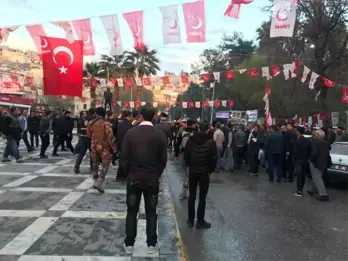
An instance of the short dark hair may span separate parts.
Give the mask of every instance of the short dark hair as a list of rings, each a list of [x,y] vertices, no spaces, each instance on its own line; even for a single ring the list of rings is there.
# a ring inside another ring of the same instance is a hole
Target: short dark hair
[[[192,127],[194,124],[194,120],[190,119],[187,120],[187,125],[188,127]]]
[[[48,116],[53,113],[52,112],[51,110],[46,110],[44,113],[45,116]]]
[[[88,114],[92,115],[96,113],[96,109],[95,108],[91,108],[88,110]]]
[[[141,114],[143,117],[145,121],[152,121],[155,114],[155,112],[154,108],[153,108],[149,106],[143,106],[141,110]]]
[[[9,110],[11,114],[12,113],[17,110],[17,107],[12,106],[12,108],[11,106]]]
[[[82,114],[86,111],[82,110],[80,113],[80,116],[82,116]]]
[[[276,132],[280,130],[279,129],[276,125],[271,125],[269,128],[274,131]]]
[[[257,137],[258,133],[257,131],[253,131],[252,133],[252,137]]]
[[[217,122],[215,126],[215,128],[216,128],[220,129],[221,127],[221,123],[219,122]]]
[[[125,118],[131,115],[132,115],[131,111],[127,110],[122,110],[122,112],[121,113],[123,118]]]
[[[305,128],[300,126],[297,127],[297,132],[299,132],[302,136],[305,132]]]
[[[100,107],[96,108],[96,114],[99,116],[105,117],[106,112],[104,108],[103,107]]]
[[[107,117],[109,117],[114,114],[113,111],[109,110],[106,112]]]
[[[199,124],[199,128],[200,132],[207,132],[209,129],[210,125],[208,121],[205,120],[203,121]]]

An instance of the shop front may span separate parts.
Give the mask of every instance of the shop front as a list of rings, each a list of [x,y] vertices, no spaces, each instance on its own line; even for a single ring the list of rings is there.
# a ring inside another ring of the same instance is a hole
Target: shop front
[[[19,109],[27,109],[30,113],[30,109],[33,103],[33,99],[31,99],[15,96],[4,95],[0,95],[0,106],[4,108],[5,109],[7,109],[13,106],[18,108]]]

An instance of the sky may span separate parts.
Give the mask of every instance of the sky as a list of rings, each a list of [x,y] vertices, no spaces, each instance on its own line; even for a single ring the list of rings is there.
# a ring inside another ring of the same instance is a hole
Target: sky
[[[97,60],[100,54],[109,54],[110,45],[99,16],[114,14],[118,15],[122,40],[124,49],[131,50],[134,42],[129,28],[121,13],[144,10],[144,42],[151,49],[157,49],[161,68],[161,72],[168,71],[178,73],[182,70],[190,71],[192,62],[197,61],[201,52],[206,48],[213,47],[219,44],[224,33],[230,35],[235,31],[242,32],[247,40],[256,40],[256,30],[262,22],[269,18],[269,14],[261,11],[261,7],[266,4],[266,0],[255,0],[250,4],[241,6],[240,18],[238,20],[222,16],[230,1],[231,0],[206,0],[206,13],[207,35],[206,43],[186,44],[185,27],[181,4],[188,2],[193,2],[193,0],[128,0],[124,1],[118,0],[6,0],[0,0],[0,27],[23,25],[11,34],[6,45],[13,48],[19,48],[25,50],[36,50],[34,43],[24,25],[42,24],[48,36],[65,38],[64,31],[49,22],[54,21],[74,20],[91,17],[93,39],[97,54],[95,57],[84,57],[85,61]],[[174,44],[164,45],[162,38],[162,16],[158,7],[178,4],[182,44]]]

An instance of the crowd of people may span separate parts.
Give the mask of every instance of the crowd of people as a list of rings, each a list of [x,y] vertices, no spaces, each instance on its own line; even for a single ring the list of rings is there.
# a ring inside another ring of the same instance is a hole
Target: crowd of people
[[[94,186],[100,193],[104,193],[104,181],[111,163],[115,165],[119,158],[116,181],[127,180],[127,202],[126,235],[123,247],[128,255],[132,253],[137,231],[137,218],[141,197],[144,196],[147,224],[147,241],[149,253],[156,253],[159,248],[157,236],[157,216],[156,212],[159,190],[159,180],[166,166],[168,150],[173,151],[176,160],[182,163],[184,180],[180,198],[184,199],[188,198],[188,215],[187,224],[190,228],[205,229],[210,228],[211,224],[205,220],[206,197],[209,189],[210,175],[221,171],[232,172],[236,169],[248,168],[248,173],[254,177],[258,176],[261,166],[268,171],[268,181],[272,183],[293,182],[296,175],[296,196],[302,197],[306,177],[310,174],[313,180],[313,187],[307,192],[312,196],[318,193],[317,200],[328,201],[329,199],[323,179],[331,163],[329,151],[332,143],[348,141],[348,137],[343,128],[316,129],[311,131],[307,128],[290,124],[281,126],[251,125],[235,125],[216,122],[211,124],[207,121],[198,122],[192,119],[169,121],[167,113],[161,113],[158,118],[153,107],[143,106],[139,113],[123,110],[119,118],[112,112],[100,107],[81,112],[76,122],[69,111],[64,111],[59,115],[53,116],[51,111],[47,110],[41,115],[34,111],[28,118],[27,110],[20,111],[16,108],[10,108],[8,114],[4,115],[0,109],[0,132],[7,143],[3,156],[3,162],[10,161],[9,156],[13,156],[18,163],[22,161],[17,148],[22,138],[29,153],[39,146],[39,136],[41,140],[40,158],[47,158],[46,151],[50,143],[50,133],[53,132],[53,157],[59,156],[58,149],[64,150],[68,149],[76,155],[74,173],[80,173],[80,166],[88,150],[90,150],[90,166],[94,182]],[[76,146],[72,147],[73,130],[76,125],[79,140]],[[195,204],[198,187],[199,189],[199,199],[196,224],[194,223],[196,215]]]

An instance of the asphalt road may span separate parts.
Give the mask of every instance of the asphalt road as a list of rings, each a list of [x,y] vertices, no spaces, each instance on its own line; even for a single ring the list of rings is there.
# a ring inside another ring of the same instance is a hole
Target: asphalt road
[[[246,172],[241,170],[230,173],[225,172],[213,174],[207,198],[207,205],[206,220],[212,223],[211,229],[203,231],[188,228],[186,224],[187,216],[187,200],[180,200],[179,196],[183,177],[181,166],[171,161],[167,167],[168,177],[174,202],[178,224],[188,261],[197,261],[272,260],[348,260],[348,196],[346,186],[336,185],[328,190],[331,202],[319,202],[307,194],[302,198],[294,197],[295,183],[271,184],[267,181],[267,176],[264,172],[257,177],[250,177]],[[307,182],[305,189],[310,186]]]

